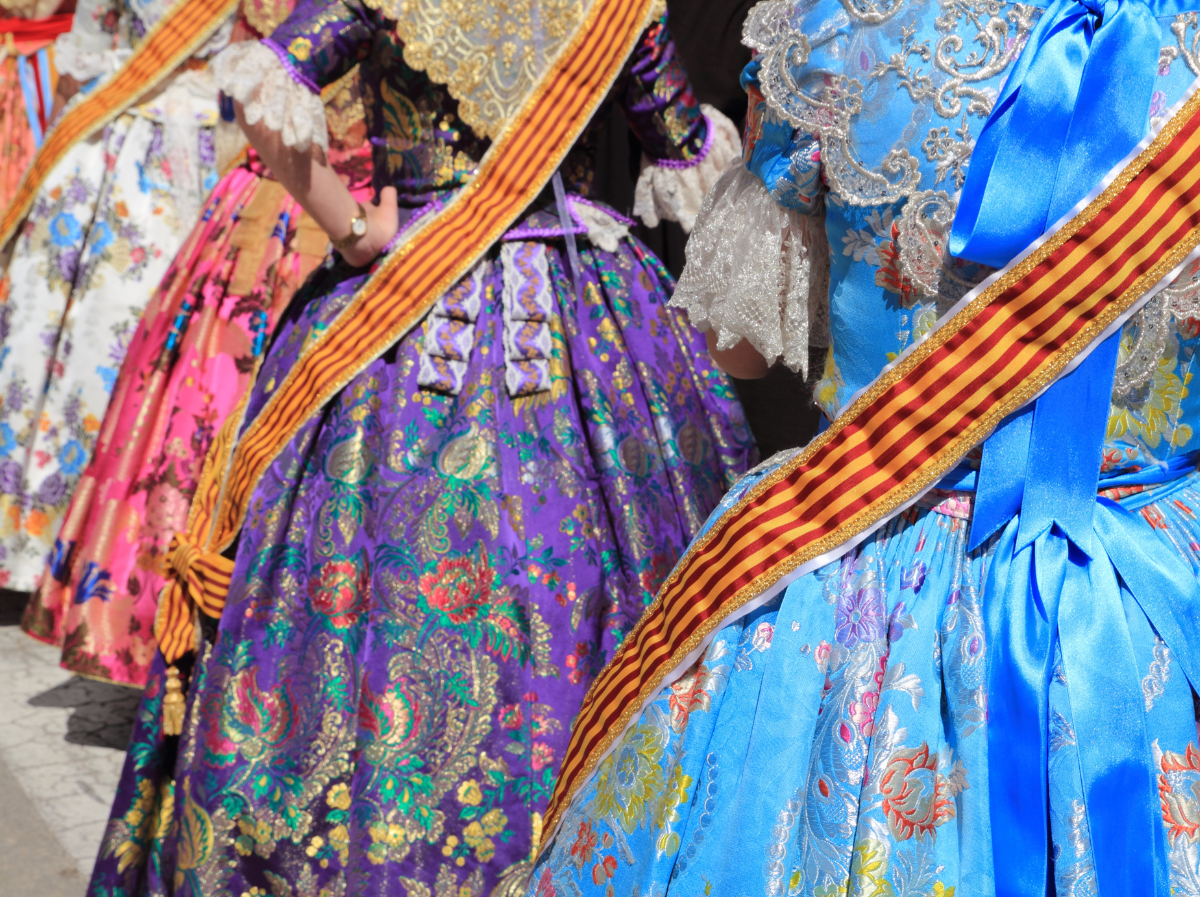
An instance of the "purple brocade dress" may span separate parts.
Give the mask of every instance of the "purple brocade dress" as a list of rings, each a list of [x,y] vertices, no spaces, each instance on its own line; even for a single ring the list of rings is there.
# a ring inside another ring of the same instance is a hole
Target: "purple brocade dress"
[[[223,617],[204,626],[205,646],[191,670],[184,735],[162,737],[163,660],[156,658],[88,897],[179,894],[209,897],[379,895],[437,897],[522,894],[568,729],[590,683],[725,491],[754,460],[753,444],[732,391],[681,314],[667,307],[673,281],[655,256],[627,235],[607,252],[587,238],[590,179],[597,127],[587,130],[562,168],[578,251],[573,265],[553,195],[535,206],[468,276],[439,300],[425,322],[370,365],[303,426],[258,484],[237,548],[233,583]],[[394,183],[411,215],[464,184],[488,145],[459,120],[446,90],[403,63],[396,35],[378,13],[353,0],[304,0],[271,39],[282,58],[313,85],[324,85],[361,61],[378,186]],[[709,121],[699,112],[662,19],[647,31],[612,93],[651,159],[689,162],[707,151]],[[279,327],[249,401],[250,420],[314,335],[329,325],[370,274],[334,256],[300,289]]]

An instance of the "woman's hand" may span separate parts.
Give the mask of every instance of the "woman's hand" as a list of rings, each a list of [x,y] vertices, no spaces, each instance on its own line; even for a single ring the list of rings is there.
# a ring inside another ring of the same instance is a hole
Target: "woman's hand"
[[[56,121],[67,103],[80,91],[82,84],[73,77],[66,74],[60,74],[55,90],[50,119],[51,125]]]
[[[349,264],[358,267],[367,266],[376,259],[395,236],[399,228],[399,219],[397,193],[394,187],[388,185],[381,192],[378,204],[365,204],[367,227],[366,234],[350,246],[340,250],[342,255]],[[332,239],[343,237],[348,232],[349,220],[342,234],[331,234]]]

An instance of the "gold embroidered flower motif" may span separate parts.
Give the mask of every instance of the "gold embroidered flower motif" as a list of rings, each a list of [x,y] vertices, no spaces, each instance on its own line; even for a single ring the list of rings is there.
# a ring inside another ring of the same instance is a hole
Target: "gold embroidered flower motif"
[[[596,816],[602,818],[611,817],[630,835],[649,815],[650,809],[664,790],[664,772],[660,764],[663,757],[663,746],[658,732],[651,726],[643,724],[633,728],[621,743],[617,751],[604,762],[597,783],[593,809]]]

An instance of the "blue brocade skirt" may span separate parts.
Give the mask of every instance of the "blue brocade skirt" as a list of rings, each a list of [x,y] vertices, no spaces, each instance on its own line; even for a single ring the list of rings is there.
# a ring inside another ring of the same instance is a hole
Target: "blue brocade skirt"
[[[1004,856],[1004,844],[993,843],[989,814],[988,653],[985,635],[983,585],[999,537],[968,553],[972,493],[935,491],[839,560],[799,578],[774,600],[718,631],[702,659],[647,707],[572,802],[555,842],[536,867],[529,893],[538,897],[570,895],[814,895],[919,895],[972,897],[995,893],[993,862]],[[1151,750],[1142,760],[1156,775],[1173,894],[1200,894],[1200,761],[1192,690],[1171,653],[1127,591],[1122,598],[1137,659]],[[1095,894],[1094,858],[1068,681],[1057,653],[1049,691],[1048,784],[1052,873],[1058,895]],[[1146,539],[1159,539],[1200,572],[1200,473],[1192,471],[1167,483],[1109,493],[1144,522]],[[713,515],[713,520],[758,478],[748,476]]]

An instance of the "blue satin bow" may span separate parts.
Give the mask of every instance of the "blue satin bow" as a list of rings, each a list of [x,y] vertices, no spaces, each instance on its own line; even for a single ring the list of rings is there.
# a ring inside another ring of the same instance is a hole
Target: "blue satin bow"
[[[990,799],[997,895],[1008,897],[1053,893],[1047,828],[1048,692],[1052,664],[1058,650],[1070,685],[1100,897],[1169,893],[1168,867],[1138,674],[1125,613],[1144,612],[1192,683],[1199,683],[1194,639],[1200,628],[1200,590],[1194,573],[1127,512],[1095,499],[1119,337],[1113,335],[1033,404],[1007,419],[985,443],[972,525],[971,549],[1002,529],[988,578]],[[951,234],[952,254],[999,268],[1008,263],[1089,193],[1146,135],[1161,38],[1157,17],[1200,8],[1200,1],[1054,0],[1035,27],[976,143]]]
[[[951,233],[950,250],[953,255],[1001,268],[1083,198],[1146,135],[1162,33],[1155,16],[1171,14],[1182,4],[1171,0],[1149,4],[1143,0],[1055,0],[1046,10],[1032,32],[976,142]]]

